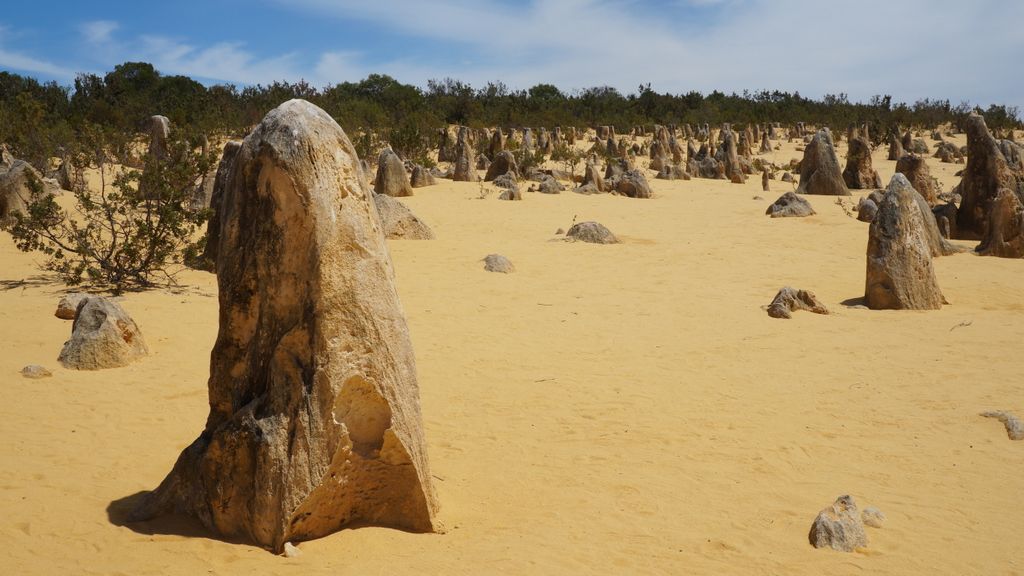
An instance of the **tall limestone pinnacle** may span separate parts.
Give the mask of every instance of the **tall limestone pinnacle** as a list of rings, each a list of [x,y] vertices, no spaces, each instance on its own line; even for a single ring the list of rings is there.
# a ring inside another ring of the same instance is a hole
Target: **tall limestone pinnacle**
[[[177,510],[193,516],[215,532],[281,551],[286,543],[318,538],[355,523],[427,532],[436,530],[436,502],[428,466],[413,351],[379,217],[353,147],[343,130],[323,110],[303,100],[290,100],[269,113],[243,143],[232,166],[223,197],[217,270],[220,308],[218,337],[211,356],[208,421],[202,433],[180,456],[169,475],[135,510],[131,519],[137,522]]]

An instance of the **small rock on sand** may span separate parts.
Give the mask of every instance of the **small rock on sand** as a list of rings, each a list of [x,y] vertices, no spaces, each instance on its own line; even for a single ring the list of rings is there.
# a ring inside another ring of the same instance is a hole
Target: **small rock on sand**
[[[40,379],[50,377],[52,376],[52,372],[44,367],[39,365],[27,365],[20,371],[23,377],[31,379]]]
[[[887,518],[883,512],[877,508],[872,506],[867,506],[862,513],[862,519],[865,525],[874,528],[882,528]]]
[[[1010,440],[1024,440],[1024,425],[1019,418],[1007,411],[987,411],[980,414],[984,417],[997,419],[1003,423],[1005,427]]]
[[[810,543],[816,548],[831,548],[839,551],[852,552],[859,548],[867,546],[868,542],[863,521],[852,496],[845,495],[839,497],[833,504],[819,512],[812,525],[809,535]]]
[[[498,254],[490,254],[484,258],[485,266],[485,270],[492,272],[504,273],[506,274],[514,272],[515,268],[511,261],[505,256]]]

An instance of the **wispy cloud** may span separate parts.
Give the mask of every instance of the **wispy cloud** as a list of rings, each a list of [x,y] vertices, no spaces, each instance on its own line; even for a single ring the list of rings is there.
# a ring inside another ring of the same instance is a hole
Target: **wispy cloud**
[[[52,78],[67,80],[73,77],[74,73],[68,68],[43,59],[37,58],[19,51],[8,49],[6,43],[17,35],[10,27],[0,24],[0,69],[8,69],[45,75]]]
[[[97,20],[83,23],[78,27],[85,41],[91,44],[103,44],[111,41],[113,32],[119,28],[119,23],[108,20]]]

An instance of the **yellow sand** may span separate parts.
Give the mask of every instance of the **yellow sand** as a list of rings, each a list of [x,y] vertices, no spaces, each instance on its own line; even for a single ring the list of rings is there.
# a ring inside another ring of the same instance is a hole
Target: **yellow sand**
[[[248,545],[222,542],[187,520],[171,518],[130,528],[119,523],[140,492],[154,488],[205,423],[209,354],[217,329],[216,283],[212,274],[186,272],[184,290],[129,294],[123,301],[147,339],[153,354],[130,367],[89,373],[63,370],[55,359],[72,325],[52,316],[63,287],[34,267],[40,257],[18,253],[6,235],[0,236],[0,368],[4,400],[0,406],[0,573],[5,574],[876,574],[1024,574],[1021,522],[1024,442],[1010,442],[1001,424],[977,414],[993,408],[1024,412],[1021,378],[1024,313],[1021,285],[1024,262],[962,254],[935,260],[940,286],[951,304],[936,312],[877,312],[843,306],[863,294],[867,229],[828,197],[809,197],[819,215],[805,219],[769,219],[763,210],[789,186],[776,180],[765,194],[756,175],[743,185],[697,179],[687,182],[650,181],[657,198],[526,194],[522,203],[480,198],[479,185],[444,181],[403,201],[434,228],[438,240],[393,242],[391,250],[417,356],[429,451],[447,533],[429,536],[377,528],[349,530],[300,546],[303,556],[289,560]],[[816,512],[845,493],[888,514],[884,529],[869,529],[870,546],[857,554],[815,550],[806,537]],[[828,317],[799,312],[791,321],[770,319],[763,309],[782,285],[813,290],[834,312]],[[554,233],[575,220],[600,220],[626,242],[611,246],[563,243]],[[518,269],[511,275],[486,273],[480,260],[493,251],[510,257]],[[50,380],[24,380],[17,371],[33,362],[54,370]],[[948,191],[959,166],[928,162]],[[874,161],[886,183],[895,168],[879,148]],[[800,157],[793,144],[784,144],[775,161]]]

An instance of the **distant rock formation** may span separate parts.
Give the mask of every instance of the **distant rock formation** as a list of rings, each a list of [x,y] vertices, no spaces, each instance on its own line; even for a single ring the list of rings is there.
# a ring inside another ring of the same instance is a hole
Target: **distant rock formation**
[[[378,166],[374,183],[374,190],[376,194],[394,197],[407,197],[413,195],[413,190],[401,158],[389,148],[385,148],[380,154],[378,160]]]
[[[800,177],[797,192],[803,194],[847,196],[851,194],[844,181],[835,151],[830,133],[823,129],[815,135],[805,149],[803,158],[800,165]]]

